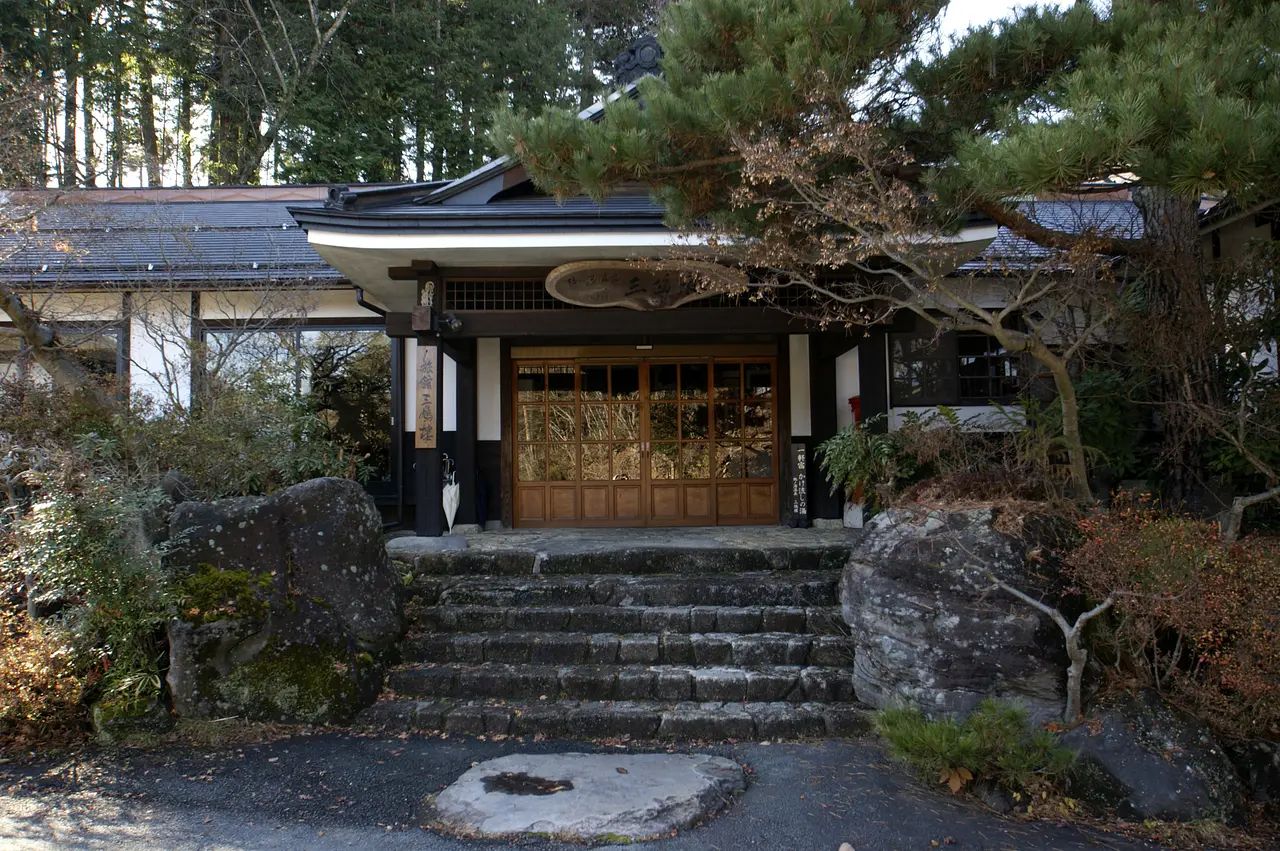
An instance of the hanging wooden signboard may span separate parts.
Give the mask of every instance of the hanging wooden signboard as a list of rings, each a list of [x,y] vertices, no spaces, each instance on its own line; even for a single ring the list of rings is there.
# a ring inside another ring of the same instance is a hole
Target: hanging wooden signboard
[[[417,411],[415,445],[417,449],[437,449],[437,409],[439,402],[438,378],[439,372],[438,364],[439,358],[438,346],[418,344],[417,349],[418,354],[417,371]]]

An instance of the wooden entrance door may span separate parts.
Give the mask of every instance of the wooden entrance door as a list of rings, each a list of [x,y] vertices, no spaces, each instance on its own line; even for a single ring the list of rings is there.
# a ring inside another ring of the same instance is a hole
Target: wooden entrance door
[[[513,506],[516,526],[658,526],[775,523],[778,513],[775,363],[771,358],[708,358],[622,362],[562,361],[517,361],[514,365]]]

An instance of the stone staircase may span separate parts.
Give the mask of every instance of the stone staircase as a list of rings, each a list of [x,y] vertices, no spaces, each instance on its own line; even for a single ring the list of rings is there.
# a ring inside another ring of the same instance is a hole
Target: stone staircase
[[[392,548],[393,557],[413,576],[410,586],[410,631],[402,646],[402,662],[389,673],[388,694],[358,719],[365,725],[392,729],[581,738],[682,739],[766,739],[850,735],[867,730],[867,710],[854,701],[851,672],[854,651],[839,610],[838,585],[849,543],[701,548],[632,548],[615,554],[494,549],[419,553]]]

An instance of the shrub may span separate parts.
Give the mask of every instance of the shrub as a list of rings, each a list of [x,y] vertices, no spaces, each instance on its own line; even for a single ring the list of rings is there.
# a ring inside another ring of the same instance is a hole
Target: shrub
[[[931,722],[916,708],[894,708],[881,711],[875,717],[876,730],[889,742],[892,753],[912,766],[925,778],[948,784],[952,792],[958,792],[973,780],[991,782],[1012,793],[1022,794],[1037,791],[1064,778],[1073,761],[1073,754],[1057,745],[1054,735],[1046,731],[1029,731],[1024,710],[987,699],[962,722],[948,718]]]
[[[1126,674],[1156,688],[1220,732],[1236,739],[1280,736],[1280,539],[1253,537],[1225,545],[1215,523],[1172,515],[1146,500],[1119,500],[1113,510],[1088,517],[1079,523],[1086,539],[1066,560],[1066,573],[1087,596],[1099,598],[1118,590],[1108,632],[1099,631],[1095,652]]]
[[[843,493],[844,497],[859,502],[865,500],[871,504],[883,503],[892,492],[899,480],[912,472],[902,451],[896,434],[878,431],[879,425],[885,419],[884,415],[879,415],[845,428],[818,446],[817,451],[821,469],[829,479],[833,493]]]
[[[57,618],[75,648],[77,657],[99,670],[104,692],[113,696],[118,686],[140,700],[157,696],[158,686],[146,694],[138,693],[138,682],[157,682],[165,660],[161,631],[173,612],[169,579],[161,564],[159,551],[149,546],[142,528],[142,517],[154,510],[161,495],[156,491],[132,488],[117,475],[106,444],[85,437],[78,452],[58,451],[46,472],[30,472],[25,478],[35,489],[29,509],[13,522],[11,546],[0,556],[6,574],[28,578],[35,586],[56,592],[70,603]]]
[[[62,733],[77,729],[81,720],[81,702],[83,683],[76,654],[68,636],[56,627],[32,622],[25,614],[0,608],[0,736]]]

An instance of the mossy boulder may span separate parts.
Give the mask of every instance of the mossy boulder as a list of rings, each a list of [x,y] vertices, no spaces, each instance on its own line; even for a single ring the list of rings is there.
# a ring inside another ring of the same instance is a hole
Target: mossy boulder
[[[345,721],[377,697],[388,656],[404,629],[404,587],[383,548],[381,518],[368,495],[354,482],[329,477],[305,482],[268,497],[182,503],[171,517],[168,563],[178,576],[180,618],[169,625],[170,667],[167,678],[177,713],[187,717],[240,716],[255,719],[321,723]]]
[[[115,744],[125,736],[142,733],[166,733],[174,727],[174,718],[163,701],[157,697],[146,697],[139,699],[122,696],[109,696],[93,704],[90,711],[90,719],[93,730],[99,742],[103,744]]]

